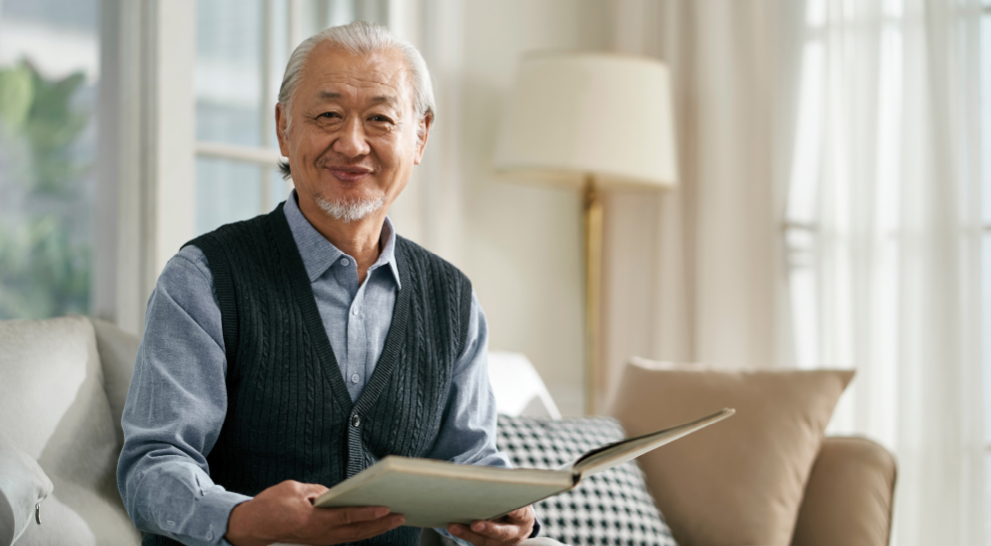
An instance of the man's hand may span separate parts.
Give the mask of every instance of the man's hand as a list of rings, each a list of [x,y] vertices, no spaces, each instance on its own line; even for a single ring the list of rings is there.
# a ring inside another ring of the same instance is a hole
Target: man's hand
[[[515,545],[529,537],[533,529],[535,517],[532,506],[527,506],[509,513],[498,520],[492,521],[479,520],[472,523],[470,527],[462,524],[454,523],[448,525],[448,531],[454,536],[468,541],[477,546],[492,546]]]
[[[402,515],[389,513],[388,508],[382,507],[323,509],[315,508],[311,502],[328,489],[318,484],[306,484],[289,480],[264,490],[251,500],[236,506],[231,512],[225,537],[233,546],[261,546],[279,542],[313,545],[324,545],[358,541],[376,536],[402,525],[404,519]]]

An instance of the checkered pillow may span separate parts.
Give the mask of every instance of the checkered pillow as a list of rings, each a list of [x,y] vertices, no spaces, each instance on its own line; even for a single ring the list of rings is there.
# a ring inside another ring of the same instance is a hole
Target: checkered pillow
[[[613,545],[678,546],[646,487],[642,472],[635,460],[585,478],[574,490],[548,498],[533,505],[542,526],[541,536],[553,538],[571,546],[590,545]],[[573,461],[586,451],[625,438],[625,433],[620,423],[613,418],[601,417],[549,420],[499,415],[497,446],[508,455],[515,467],[556,468]]]

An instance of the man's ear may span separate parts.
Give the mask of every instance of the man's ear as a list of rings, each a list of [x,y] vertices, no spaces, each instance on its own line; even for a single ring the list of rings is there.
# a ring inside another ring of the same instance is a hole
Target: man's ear
[[[277,137],[281,154],[284,158],[289,156],[289,147],[285,135],[288,122],[288,117],[286,112],[281,103],[277,103],[275,109],[275,122]]]
[[[421,118],[418,124],[417,131],[417,149],[415,157],[414,164],[417,165],[421,162],[428,138],[430,128],[431,128],[433,120],[433,114],[429,112]]]

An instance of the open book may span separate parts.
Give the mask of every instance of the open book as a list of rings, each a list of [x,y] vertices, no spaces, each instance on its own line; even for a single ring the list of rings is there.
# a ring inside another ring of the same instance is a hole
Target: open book
[[[452,522],[467,524],[476,520],[494,519],[514,510],[576,487],[584,477],[609,469],[732,415],[736,410],[724,409],[718,412],[694,421],[599,447],[584,454],[572,463],[556,470],[534,469],[510,469],[470,465],[462,465],[436,460],[388,456],[356,475],[330,489],[313,502],[317,508],[366,506],[384,506],[405,516],[405,525],[423,527],[443,527]]]

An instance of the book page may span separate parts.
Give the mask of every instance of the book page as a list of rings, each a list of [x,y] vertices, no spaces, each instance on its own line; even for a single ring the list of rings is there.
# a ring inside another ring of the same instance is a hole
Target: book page
[[[387,457],[360,474],[332,488],[314,502],[315,506],[322,508],[360,506],[386,506],[394,513],[405,514],[405,525],[421,527],[445,527],[449,522],[467,523],[477,520],[493,519],[513,510],[533,503],[573,487],[576,481],[570,471],[523,469],[508,469],[468,465],[460,465],[434,460]]]
[[[707,426],[727,418],[735,413],[735,409],[725,408],[723,410],[697,420],[658,431],[613,443],[590,451],[580,457],[571,467],[580,478],[614,467]]]

